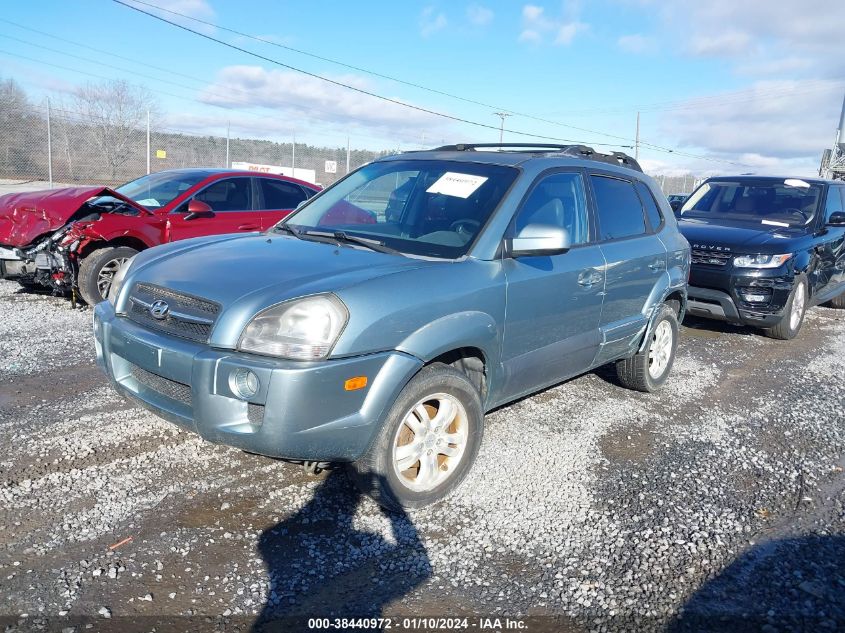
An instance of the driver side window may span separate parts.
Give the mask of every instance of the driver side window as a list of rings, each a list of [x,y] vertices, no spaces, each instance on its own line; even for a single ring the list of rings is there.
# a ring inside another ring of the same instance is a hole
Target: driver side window
[[[835,186],[831,186],[829,189],[825,206],[825,223],[829,219],[832,213],[845,211],[845,187]]]
[[[545,177],[536,184],[523,203],[516,219],[515,228],[517,233],[529,224],[544,224],[565,228],[569,233],[572,245],[581,244],[588,242],[588,228],[586,199],[583,179],[580,173],[556,173]]]
[[[251,182],[249,178],[230,178],[215,182],[194,196],[194,199],[207,203],[214,212],[245,211],[252,210]]]

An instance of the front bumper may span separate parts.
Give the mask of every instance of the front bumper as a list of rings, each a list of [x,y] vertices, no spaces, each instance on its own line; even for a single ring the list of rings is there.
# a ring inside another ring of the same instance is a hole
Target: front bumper
[[[738,324],[767,328],[777,325],[783,318],[784,310],[794,285],[795,275],[785,267],[775,269],[738,269],[729,264],[722,268],[703,265],[692,265],[689,283],[687,313],[695,316],[716,319]],[[748,301],[749,296],[764,297],[763,301]]]
[[[351,358],[313,362],[279,360],[215,348],[148,330],[123,317],[116,316],[110,303],[102,302],[95,307],[94,328],[98,364],[118,391],[159,416],[210,441],[273,457],[313,461],[354,461],[362,456],[380,429],[388,410],[404,386],[423,364],[418,358],[398,352],[386,352]],[[259,387],[255,395],[245,399],[236,394],[232,376],[239,370],[251,370],[258,377]],[[368,376],[368,385],[361,390],[345,391],[344,382],[354,376]]]

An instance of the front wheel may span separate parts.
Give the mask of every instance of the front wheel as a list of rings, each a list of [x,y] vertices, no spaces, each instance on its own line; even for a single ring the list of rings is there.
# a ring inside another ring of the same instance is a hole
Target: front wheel
[[[784,310],[784,314],[780,322],[772,328],[765,329],[764,332],[769,337],[782,340],[789,340],[795,337],[798,333],[803,323],[807,305],[807,283],[805,278],[799,277],[791,293]]]
[[[679,327],[675,311],[669,306],[664,304],[659,309],[647,343],[643,349],[633,357],[619,360],[616,364],[617,375],[622,385],[628,388],[644,392],[652,392],[658,389],[666,380],[670,372],[674,359],[677,347],[679,335]]]
[[[93,306],[107,298],[114,276],[125,262],[139,252],[133,248],[122,246],[100,248],[87,255],[81,262],[79,267],[78,286],[80,293],[87,304]]]
[[[387,509],[419,508],[441,500],[457,487],[465,477],[477,455],[483,433],[483,409],[478,391],[465,374],[447,365],[436,363],[422,369],[404,388],[392,407],[381,431],[366,455],[351,467],[352,477],[358,487]]]

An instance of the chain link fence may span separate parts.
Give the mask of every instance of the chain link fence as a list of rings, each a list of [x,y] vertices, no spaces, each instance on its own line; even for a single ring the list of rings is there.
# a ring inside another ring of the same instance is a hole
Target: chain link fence
[[[330,185],[350,171],[377,158],[394,152],[356,149],[347,146],[346,139],[335,146],[317,146],[301,142],[281,142],[273,140],[196,134],[156,126],[103,129],[103,123],[86,119],[67,109],[34,106],[28,103],[16,111],[13,104],[4,103],[0,113],[0,181],[45,184],[52,187],[79,184],[98,184],[116,186],[148,173],[168,169],[195,167],[249,167],[255,169],[274,170],[325,186]],[[701,181],[690,175],[651,174],[662,187],[664,194],[690,193]]]

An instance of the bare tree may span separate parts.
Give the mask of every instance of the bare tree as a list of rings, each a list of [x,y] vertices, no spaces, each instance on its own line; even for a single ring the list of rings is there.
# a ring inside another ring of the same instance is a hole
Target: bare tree
[[[38,143],[43,132],[42,121],[28,99],[24,90],[12,79],[0,80],[0,130],[4,130],[0,138],[0,171],[4,177],[30,177],[41,172],[41,167],[36,159],[44,144]]]
[[[134,137],[138,138],[143,132],[148,112],[153,116],[158,112],[158,106],[150,92],[144,87],[132,85],[123,80],[114,80],[101,83],[89,83],[77,89],[74,98],[76,111],[83,120],[89,122],[91,135],[94,143],[110,170],[112,180],[116,180],[119,168],[128,160],[130,143]]]

